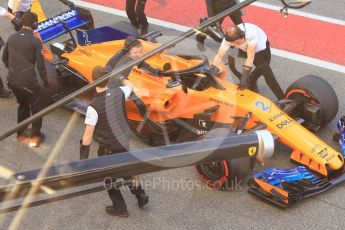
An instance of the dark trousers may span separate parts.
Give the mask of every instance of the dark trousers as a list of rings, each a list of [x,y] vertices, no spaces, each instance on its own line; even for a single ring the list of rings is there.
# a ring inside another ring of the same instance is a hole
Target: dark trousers
[[[127,210],[127,207],[122,195],[120,189],[114,188],[114,185],[109,184],[105,184],[106,188],[111,188],[107,190],[109,197],[110,198],[112,202],[114,207],[121,210]],[[99,157],[111,154],[114,154],[123,152],[127,152],[127,150],[123,148],[113,148],[107,145],[104,145],[100,144],[98,150],[98,155]],[[139,195],[140,193],[144,193],[144,190],[143,190],[140,185],[139,187],[129,186],[130,192],[134,195]],[[123,180],[127,180],[131,179],[131,177],[127,177]]]
[[[256,83],[260,76],[264,76],[265,80],[266,83],[275,95],[279,100],[284,98],[284,93],[276,79],[274,74],[270,66],[271,59],[271,55],[270,44],[268,40],[266,43],[266,49],[259,52],[255,54],[254,60],[254,64],[256,68],[253,72],[250,77],[250,81],[251,89]]]
[[[42,96],[39,94],[41,94],[41,90],[39,85],[32,86],[28,87],[21,87],[13,86],[10,84],[8,84],[10,88],[16,97],[17,101],[19,105],[17,115],[17,122],[19,123],[24,120],[28,118],[32,115],[40,111],[44,106],[42,102],[41,101]],[[32,123],[32,136],[40,136],[40,132],[42,125],[42,118]],[[25,128],[17,132],[17,135],[20,135]]]
[[[208,9],[208,12],[212,12],[213,13],[212,15],[208,15],[208,17],[212,17],[226,10],[235,5],[236,5],[236,1],[228,1],[230,2],[226,4],[228,5],[221,5],[217,4],[217,0],[213,0],[215,1],[206,1],[206,7],[212,9]],[[237,25],[243,23],[242,17],[242,14],[240,10],[238,10],[231,14],[229,17],[234,24]],[[196,36],[196,40],[201,43],[204,44],[204,42],[207,37],[207,36],[203,34],[199,34],[197,35]],[[224,18],[221,20],[216,22],[216,25],[219,30],[222,31],[221,27],[222,21],[223,23]],[[206,32],[207,33],[208,32],[204,31],[202,32]]]
[[[2,38],[0,35],[0,51],[3,45],[4,47],[5,43]],[[0,90],[4,88],[3,81],[2,83],[2,79],[0,79]]]
[[[0,79],[0,90],[4,88],[3,81],[2,83],[2,79]]]
[[[139,29],[141,25],[141,28],[147,29],[148,25],[147,19],[144,11],[145,9],[146,0],[126,0],[126,12],[129,19],[132,25],[138,29]]]

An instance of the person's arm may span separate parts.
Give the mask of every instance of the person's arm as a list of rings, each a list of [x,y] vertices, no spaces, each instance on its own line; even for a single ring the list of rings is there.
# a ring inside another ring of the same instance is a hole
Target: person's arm
[[[82,145],[87,146],[91,144],[92,139],[95,128],[95,126],[93,125],[89,125],[87,124],[85,128],[85,129],[82,141]]]
[[[229,42],[225,41],[225,40],[224,38],[219,49],[218,50],[218,51],[215,57],[212,62],[212,65],[217,66],[215,67],[219,66],[222,61],[223,58],[227,52],[230,47],[230,46]]]
[[[118,87],[123,91],[125,98],[126,100],[130,95],[131,94],[133,89],[131,87],[127,86],[120,86],[122,87]]]
[[[96,124],[97,124],[98,119],[98,115],[96,111],[93,107],[89,106],[87,110],[87,111],[85,119],[85,125],[86,123],[85,129],[82,140],[80,142],[80,159],[87,159],[89,155],[90,147]]]
[[[133,84],[126,78],[120,78],[121,82],[123,86],[127,86],[131,88],[133,90],[134,88]]]
[[[49,85],[46,68],[45,66],[44,53],[43,47],[41,42],[35,36],[35,57],[37,65],[37,68],[40,75],[43,81],[45,86],[49,86]]]
[[[9,21],[12,21],[15,17],[16,16],[7,11],[4,7],[0,7],[0,16],[6,17]]]
[[[247,58],[245,62],[245,65],[251,67],[253,66],[254,59],[256,51],[256,48],[257,44],[255,43],[250,43],[249,45],[248,43],[247,52]]]
[[[138,67],[138,68],[146,70],[150,73],[151,73],[156,76],[159,76],[162,72],[159,68],[155,68],[150,65],[144,61],[144,62],[141,63]]]
[[[249,79],[250,73],[252,69],[254,59],[256,50],[256,43],[248,43],[247,52],[247,58],[243,66],[242,76],[241,76],[239,88],[241,90],[248,88],[249,84]]]
[[[18,11],[20,0],[13,0],[13,4],[12,13],[14,14]]]

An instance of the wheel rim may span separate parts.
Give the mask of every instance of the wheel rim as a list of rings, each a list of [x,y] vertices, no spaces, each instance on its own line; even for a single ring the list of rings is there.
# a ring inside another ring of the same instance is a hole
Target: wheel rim
[[[222,162],[211,162],[213,163],[204,164],[200,165],[200,169],[206,178],[209,180],[215,181],[221,179],[225,174],[224,163]]]

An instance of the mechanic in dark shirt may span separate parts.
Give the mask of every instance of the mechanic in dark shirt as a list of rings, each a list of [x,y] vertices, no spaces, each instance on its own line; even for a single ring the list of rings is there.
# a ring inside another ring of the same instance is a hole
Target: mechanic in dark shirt
[[[257,91],[256,83],[259,77],[263,75],[267,84],[279,101],[284,98],[284,93],[276,79],[276,78],[270,66],[271,56],[270,43],[266,34],[261,28],[256,25],[249,23],[242,23],[244,24],[230,26],[227,30],[221,45],[211,65],[217,66],[220,64],[224,56],[231,46],[243,50],[247,55],[243,68],[242,77],[241,75],[239,90],[249,88],[254,91]],[[257,68],[250,75],[253,65]]]
[[[140,41],[136,38],[132,36],[128,36],[124,43],[124,48],[118,52],[110,58],[106,65],[108,69],[113,69],[119,67],[140,57],[143,55],[143,47]],[[134,88],[130,98],[136,105],[142,117],[145,117],[146,111],[146,107],[143,101],[136,95],[144,96],[148,96],[148,92],[145,92],[145,89],[140,89],[133,87],[128,78],[128,77],[131,72],[130,68],[119,75],[112,77],[109,81],[108,86],[109,88],[123,86],[127,85]],[[148,63],[144,62],[137,66],[155,76],[159,76],[161,74],[161,70],[157,68],[151,67]]]
[[[139,32],[139,30],[141,31],[140,34],[142,35],[147,34],[148,30],[148,26],[147,18],[144,11],[145,9],[146,0],[126,0],[126,12],[129,19],[131,23]]]
[[[99,145],[98,152],[98,156],[102,156],[110,154],[125,152],[129,149],[129,127],[127,121],[127,116],[125,106],[125,98],[128,98],[131,93],[133,88],[129,86],[114,87],[109,89],[106,82],[99,84],[96,88],[96,93],[87,110],[85,121],[86,126],[80,149],[80,158],[84,159],[88,158],[92,136]],[[113,203],[113,205],[106,207],[106,212],[111,215],[122,217],[126,217],[129,215],[127,209],[126,204],[119,189],[113,187],[107,191]],[[133,195],[136,195],[139,207],[142,208],[148,203],[149,198],[141,187],[139,177],[137,176],[133,176],[133,185],[129,187]],[[98,66],[93,69],[92,77],[94,81],[108,73],[108,69]]]
[[[37,64],[37,69],[43,81],[44,86],[48,88],[49,86],[42,49],[42,44],[40,40],[33,35],[33,31],[37,27],[38,21],[36,13],[28,12],[21,17],[22,28],[17,32],[9,37],[4,50],[2,58],[5,65],[9,70],[7,79],[9,86],[15,95],[19,104],[18,111],[18,123],[28,118],[30,114],[34,114],[41,110],[45,105],[44,100],[44,90],[40,88],[39,82],[36,73],[35,68]],[[42,126],[42,119],[39,119],[32,124],[32,130],[30,146],[37,147],[40,145],[43,135],[40,131]],[[27,137],[23,134],[23,130],[17,132],[17,140],[21,141]]]
[[[237,0],[205,0],[207,11],[208,17],[212,17],[224,11],[237,4]],[[229,16],[233,23],[236,25],[243,23],[242,18],[242,14],[240,10],[239,10],[229,15]],[[199,50],[205,50],[204,43],[206,36],[203,34],[197,34],[195,38],[196,38],[197,42],[197,46]],[[218,31],[222,31],[221,26],[222,23],[224,19],[220,20],[215,25]]]

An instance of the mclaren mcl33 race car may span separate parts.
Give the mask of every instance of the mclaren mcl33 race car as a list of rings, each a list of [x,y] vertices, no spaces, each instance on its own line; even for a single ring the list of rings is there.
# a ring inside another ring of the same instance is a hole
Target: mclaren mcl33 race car
[[[278,141],[291,149],[290,160],[300,166],[292,169],[268,169],[255,175],[249,182],[249,192],[282,207],[286,207],[302,198],[319,193],[343,181],[344,159],[343,155],[318,138],[313,132],[327,125],[338,113],[338,100],[334,90],[323,78],[313,75],[304,76],[291,84],[286,91],[286,99],[274,102],[258,93],[247,90],[239,91],[237,85],[226,80],[226,66],[221,66],[217,75],[211,74],[210,63],[207,57],[200,55],[172,55],[164,52],[154,55],[145,62],[160,71],[159,75],[137,67],[133,67],[129,76],[130,82],[137,88],[148,92],[143,96],[139,95],[141,106],[129,99],[126,103],[128,121],[134,133],[149,145],[156,146],[202,139],[210,130],[226,127],[232,135],[248,134],[259,130],[266,129],[276,136]],[[56,60],[50,63],[49,76],[56,89],[53,99],[56,100],[92,82],[91,73],[95,65],[104,66],[114,54],[123,55],[124,40],[130,33],[129,24],[120,23],[116,26],[108,26],[94,29],[91,13],[86,10],[72,7],[71,11],[57,16],[60,20],[48,20],[39,24],[38,31],[45,42],[64,33],[69,33],[71,38],[63,43],[51,43],[51,52],[56,56]],[[253,160],[250,152],[248,157],[229,161],[216,162],[197,166],[197,171],[207,184],[216,188],[226,188],[228,183],[245,177],[253,167]],[[140,38],[146,53],[161,45],[151,41],[158,33],[152,33]],[[81,112],[85,111],[87,96],[70,103],[68,107]],[[77,40],[70,32],[77,28]],[[145,112],[141,111],[144,104]]]

